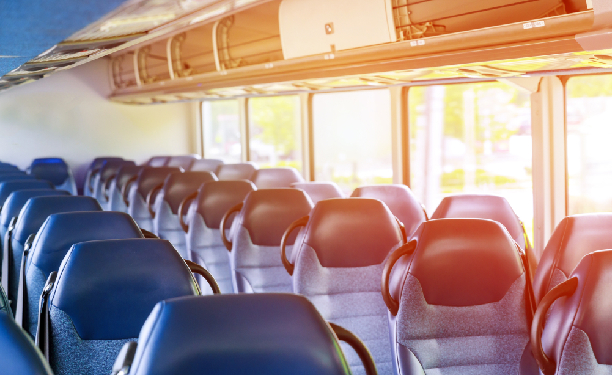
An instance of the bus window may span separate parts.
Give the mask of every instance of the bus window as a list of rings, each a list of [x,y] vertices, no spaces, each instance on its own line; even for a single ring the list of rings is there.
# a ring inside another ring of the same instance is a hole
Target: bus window
[[[237,100],[221,100],[217,101],[206,101],[202,103],[202,129],[204,148],[204,158],[220,159],[227,163],[239,163],[241,160],[241,155],[239,106]]]
[[[409,92],[411,188],[431,215],[444,196],[461,193],[476,193],[500,195],[506,198],[525,225],[530,237],[533,229],[532,162],[531,120],[530,99],[528,92],[501,82],[488,82],[483,83],[420,87],[411,88]]]
[[[294,167],[300,172],[302,168],[300,119],[300,101],[298,96],[277,96],[273,97],[264,97],[252,98],[248,100],[249,110],[249,140],[250,160],[256,163],[260,168],[279,167]]]
[[[567,156],[569,207],[569,215],[575,214],[608,211],[612,211],[612,157],[610,150],[610,140],[612,136],[612,127],[609,122],[612,117],[612,75],[589,76],[573,77],[567,83]]]
[[[371,184],[392,183],[393,173],[392,169],[390,95],[388,90],[370,90],[350,92],[315,94],[313,102],[315,180],[336,182],[347,196],[357,186]]]

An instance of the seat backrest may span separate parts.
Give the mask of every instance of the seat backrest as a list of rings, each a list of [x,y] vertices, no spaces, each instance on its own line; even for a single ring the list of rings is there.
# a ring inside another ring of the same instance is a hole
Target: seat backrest
[[[22,173],[26,173],[22,171],[16,166],[11,164],[3,163],[1,163],[0,166],[0,172],[10,172],[17,173],[21,172]]]
[[[234,163],[232,164],[221,164],[218,168],[217,173],[217,177],[221,180],[251,180],[257,168],[253,163]]]
[[[72,173],[68,165],[64,159],[60,158],[44,158],[40,159],[35,159],[32,163],[29,169],[31,175],[35,176],[38,179],[48,181],[53,184],[56,188],[61,188],[72,193],[76,193],[76,187]]]
[[[168,374],[197,375],[205,368],[208,375],[259,374],[292,375],[298,374],[341,375],[349,374],[344,357],[332,332],[313,306],[304,297],[285,294],[260,294],[256,295],[225,295],[210,297],[193,297],[177,298],[159,303],[148,318],[140,333],[135,358],[128,375],[155,375]]]
[[[195,155],[178,155],[174,156],[170,156],[165,166],[170,167],[177,167],[181,168],[185,171],[189,170],[195,160],[199,159],[199,156]]]
[[[8,180],[10,181],[0,182],[0,205],[3,205],[7,199],[13,192],[26,189],[54,189],[50,182],[41,180]]]
[[[127,206],[125,205],[124,198],[122,194],[124,186],[142,170],[143,166],[131,165],[123,165],[117,172],[116,176],[110,186],[108,193],[108,209],[111,211],[119,211],[124,212],[127,210]]]
[[[136,187],[137,191],[142,198],[146,198],[150,191],[158,185],[163,183],[170,174],[174,173],[181,172],[180,168],[176,167],[144,167],[139,173],[136,182]]]
[[[378,199],[387,205],[391,211],[404,225],[408,236],[415,232],[422,222],[428,219],[421,204],[416,198],[412,192],[407,186],[398,184],[390,184],[388,185],[375,185],[358,187],[353,192],[351,197],[357,197]]]
[[[211,172],[216,174],[219,167],[223,165],[223,161],[218,159],[198,159],[193,161],[193,162],[189,169],[191,171],[204,171]]]
[[[93,194],[93,185],[96,177],[104,163],[108,161],[120,161],[124,158],[116,157],[98,157],[93,160],[87,170],[84,185],[84,191],[83,189],[85,195],[90,196]]]
[[[37,233],[30,251],[25,272],[24,309],[25,313],[23,327],[34,337],[38,321],[38,302],[44,285],[50,273],[58,270],[63,259],[73,245],[80,242],[95,240],[143,238],[142,232],[131,217],[125,213],[113,212],[70,212],[50,215]]]
[[[612,313],[612,250],[606,250],[589,253],[583,257],[569,277],[577,279],[577,286],[575,290],[570,296],[558,299],[550,309],[543,331],[542,340],[544,351],[547,355],[556,365],[556,375],[584,374],[609,374],[612,370],[612,325],[609,318]]]
[[[232,253],[234,268],[234,287],[237,292],[292,292],[291,278],[284,269],[280,255],[280,248],[281,240],[286,229],[296,220],[309,214],[312,208],[312,203],[309,198],[302,190],[289,188],[283,189],[268,189],[252,191],[247,195],[242,208],[234,222],[235,228],[232,232]],[[290,249],[295,241],[294,237],[288,243]]]
[[[115,178],[118,172],[122,167],[127,166],[135,166],[135,163],[133,161],[123,160],[118,161],[108,161],[102,166],[98,175],[95,182],[94,191],[93,197],[97,199],[101,204],[106,204],[108,203],[106,190],[109,180]]]
[[[31,340],[7,313],[0,312],[0,363],[2,363],[2,372],[6,374],[33,375],[53,375],[52,371],[41,353]]]
[[[536,301],[539,302],[547,292],[560,283],[566,280],[582,258],[593,251],[612,248],[612,234],[610,230],[612,223],[612,213],[595,213],[570,216],[563,219],[556,227],[543,252],[535,273],[533,284]]]
[[[359,198],[333,198],[318,202],[310,214],[308,223],[293,250],[295,254],[295,270],[293,276],[293,291],[309,298],[325,319],[337,324],[351,331],[361,338],[373,354],[379,374],[393,374],[393,369],[386,310],[380,290],[380,282],[385,261],[390,253],[403,243],[402,231],[395,217],[383,203],[375,199]],[[343,346],[353,373],[363,373],[361,360],[353,351]]]
[[[11,172],[12,173],[8,173],[0,174],[0,183],[8,181],[17,180],[37,180],[34,176],[20,172],[15,173]]]
[[[223,217],[229,209],[244,201],[247,195],[257,189],[249,180],[215,181],[204,184],[200,187],[196,199],[192,202],[188,215],[187,247],[190,259],[206,268],[215,278],[222,293],[229,293],[233,292],[232,276],[230,264],[230,254],[224,246],[219,229]],[[209,288],[205,288],[207,293]]]
[[[304,182],[300,183],[295,183],[291,185],[294,188],[300,189],[306,192],[311,199],[315,205],[320,201],[325,199],[336,198],[343,198],[344,195],[340,189],[335,183],[331,182]]]
[[[496,221],[480,219],[441,219],[424,222],[413,237],[416,244],[411,257],[402,265],[396,265],[398,277],[391,277],[391,296],[400,305],[391,326],[400,374],[412,373],[409,369],[419,369],[425,372],[438,372],[458,366],[466,373],[517,374],[523,355],[529,355],[528,341],[531,315],[527,307],[531,297],[520,255],[520,251],[506,229]]]
[[[283,188],[289,188],[294,183],[304,182],[303,178],[295,168],[267,168],[265,169],[259,169],[255,171],[251,179],[258,189]]]
[[[126,239],[82,242],[74,245],[63,260],[54,286],[49,298],[50,336],[50,365],[57,374],[110,374],[112,365],[124,343],[137,338],[141,327],[155,305],[165,299],[200,294],[189,269],[176,251],[168,241],[153,239]]]
[[[155,167],[161,167],[166,166],[170,158],[170,156],[152,156],[145,164],[146,166]]]

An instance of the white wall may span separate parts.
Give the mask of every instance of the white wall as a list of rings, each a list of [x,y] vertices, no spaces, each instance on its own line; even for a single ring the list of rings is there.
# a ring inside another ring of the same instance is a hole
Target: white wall
[[[24,168],[36,157],[55,156],[64,157],[77,173],[96,156],[120,156],[140,162],[155,154],[181,154],[197,152],[195,103],[144,105],[130,105],[114,103],[106,99],[110,92],[107,70],[108,59],[101,59],[73,69],[57,73],[34,83],[26,84],[0,93],[0,160],[14,163]]]

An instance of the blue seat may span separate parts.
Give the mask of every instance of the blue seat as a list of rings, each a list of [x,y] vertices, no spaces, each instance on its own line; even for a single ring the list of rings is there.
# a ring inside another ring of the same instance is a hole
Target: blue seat
[[[284,262],[293,279],[293,291],[307,297],[317,307],[323,318],[351,331],[362,339],[372,354],[380,375],[394,375],[392,352],[389,337],[387,310],[381,294],[381,279],[385,262],[391,253],[405,243],[401,227],[387,206],[378,200],[365,198],[334,199],[320,200],[307,218],[287,229],[285,239],[296,229],[304,227],[302,235],[293,247],[293,262]],[[347,347],[343,346],[352,373],[356,375],[365,373],[358,355]]]
[[[38,179],[48,181],[57,189],[67,191],[76,196],[77,192],[76,183],[70,168],[63,158],[39,158],[33,160],[33,161],[29,168],[29,173]]]
[[[351,197],[357,197],[378,199],[387,205],[391,211],[405,227],[406,234],[410,236],[414,233],[421,223],[427,220],[427,216],[422,205],[416,198],[412,192],[407,186],[398,184],[390,184],[388,185],[374,185],[358,187],[353,192]]]
[[[181,172],[180,168],[176,167],[143,167],[134,183],[129,186],[127,205],[127,213],[131,215],[140,227],[145,230],[153,232],[153,218],[149,209],[149,202],[154,202],[155,189],[164,182],[169,175],[176,172]]]
[[[0,172],[12,172],[16,173],[19,172],[26,173],[22,171],[18,168],[18,167],[12,164],[6,163],[0,163]]]
[[[146,166],[155,167],[161,167],[166,166],[167,162],[168,162],[170,157],[168,156],[152,156],[145,164]]]
[[[291,278],[284,269],[280,254],[281,240],[285,231],[294,221],[309,214],[312,208],[312,203],[309,198],[302,190],[289,188],[283,189],[266,189],[253,191],[248,194],[235,219],[235,226],[231,232],[231,243],[226,245],[231,249],[234,289],[238,293],[292,292],[292,283]],[[287,242],[291,247],[295,240],[291,240]],[[224,222],[221,228],[227,228]]]
[[[84,183],[83,194],[87,196],[91,196],[94,192],[93,185],[96,177],[102,167],[106,161],[119,161],[124,159],[118,157],[98,157],[93,160],[87,170]]]
[[[33,176],[22,172],[12,172],[8,173],[0,174],[0,183],[7,181],[18,180],[35,180],[37,179]]]
[[[135,356],[128,375],[233,375],[245,374],[256,375],[346,375],[350,373],[336,337],[314,307],[304,297],[286,294],[260,294],[256,295],[229,295],[177,298],[161,302],[154,308],[141,331]],[[123,361],[118,361],[117,369]]]
[[[8,314],[0,311],[0,362],[2,365],[2,374],[37,375],[53,375],[52,371],[41,353],[31,340],[21,329]]]
[[[66,196],[44,196],[29,199],[19,215],[12,234],[7,234],[10,238],[9,260],[5,259],[3,263],[8,264],[8,275],[2,274],[3,285],[8,285],[8,293],[13,309],[15,309],[17,294],[19,272],[18,272],[22,259],[25,243],[30,236],[38,231],[49,215],[62,212],[89,211],[101,211],[100,205],[92,197]]]
[[[25,180],[12,180],[0,182],[0,206],[4,204],[8,197],[15,191],[27,189],[54,189],[51,183],[47,181],[39,180],[31,180],[27,179]]]
[[[107,210],[114,211],[127,212],[127,207],[125,200],[127,197],[127,191],[129,191],[129,185],[134,182],[138,175],[138,174],[143,167],[134,165],[123,165],[117,172],[116,176],[112,180],[108,189],[108,201]]]
[[[216,174],[220,166],[223,165],[223,161],[216,159],[198,159],[193,161],[189,169],[191,171],[204,171],[211,172]]]
[[[265,169],[259,169],[254,172],[251,179],[258,189],[281,188],[289,188],[292,184],[304,182],[303,178],[295,168],[267,168]]]
[[[151,311],[158,302],[175,297],[199,295],[199,289],[189,269],[181,257],[168,241],[153,239],[126,239],[82,242],[73,246],[64,259],[49,297],[48,308],[50,327],[49,343],[50,349],[49,356],[51,366],[56,375],[110,375],[113,362],[123,345],[128,341],[136,340],[140,330]],[[49,331],[40,332],[39,341]]]
[[[216,173],[219,180],[251,180],[257,168],[253,163],[235,163],[231,164],[220,164]]]
[[[115,178],[120,168],[124,166],[133,166],[136,164],[132,161],[122,160],[120,161],[108,161],[104,163],[96,177],[94,184],[94,191],[92,196],[97,200],[103,208],[107,206],[109,202],[108,190],[110,181]]]
[[[315,205],[320,201],[325,199],[338,198],[344,198],[344,195],[340,189],[335,183],[331,182],[304,182],[300,183],[293,183],[291,187],[304,190],[311,199]]]
[[[162,184],[159,192],[156,197],[153,210],[152,211],[154,216],[153,225],[153,233],[163,239],[169,240],[185,260],[190,258],[186,248],[186,237],[179,219],[179,208],[183,200],[188,196],[196,193],[202,184],[217,180],[213,173],[204,171],[198,172],[191,172],[176,172],[169,175]]]
[[[230,254],[223,242],[219,229],[223,217],[229,209],[243,202],[247,195],[257,188],[249,181],[217,181],[206,183],[200,188],[196,197],[191,203],[187,215],[187,247],[190,259],[204,267],[213,275],[219,286],[222,293],[233,293],[232,275],[230,263]],[[204,284],[202,288],[204,294],[211,294],[212,290]],[[227,227],[232,227],[230,222]]]
[[[165,166],[168,167],[176,167],[180,168],[184,171],[188,171],[191,167],[194,162],[200,158],[199,156],[195,155],[177,155],[175,156],[170,156]]]
[[[38,302],[45,283],[51,272],[58,271],[62,260],[73,244],[94,240],[143,238],[142,233],[131,217],[125,213],[113,212],[69,212],[50,215],[45,222],[35,237],[28,257],[25,261],[24,279],[19,281],[23,289],[23,328],[34,338],[38,322]]]

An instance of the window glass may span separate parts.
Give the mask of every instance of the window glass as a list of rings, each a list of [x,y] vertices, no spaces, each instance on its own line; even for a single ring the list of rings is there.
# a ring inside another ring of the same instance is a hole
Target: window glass
[[[315,94],[313,101],[315,179],[321,181],[334,181],[348,196],[358,185],[392,183],[391,117],[390,95],[388,90],[369,90],[367,91]]]
[[[612,136],[612,75],[599,75],[593,76],[572,77],[567,83],[567,157],[569,208],[569,215],[584,213],[612,211],[612,154],[610,147]]]
[[[205,158],[209,158],[220,159],[227,163],[239,163],[241,159],[240,125],[239,112],[239,106],[237,100],[221,100],[217,101],[206,101],[202,103],[202,129],[204,148],[204,154]]]
[[[528,235],[532,238],[533,224],[532,168],[532,155],[530,97],[528,91],[504,83],[483,83],[420,87],[411,88],[409,94],[411,175],[411,187],[431,215],[444,196],[460,193],[472,193],[495,194],[506,198],[525,225]]]
[[[273,167],[294,167],[300,172],[302,168],[300,116],[300,101],[298,96],[278,96],[274,97],[262,97],[249,99],[249,138],[250,160],[256,163],[260,168]]]

